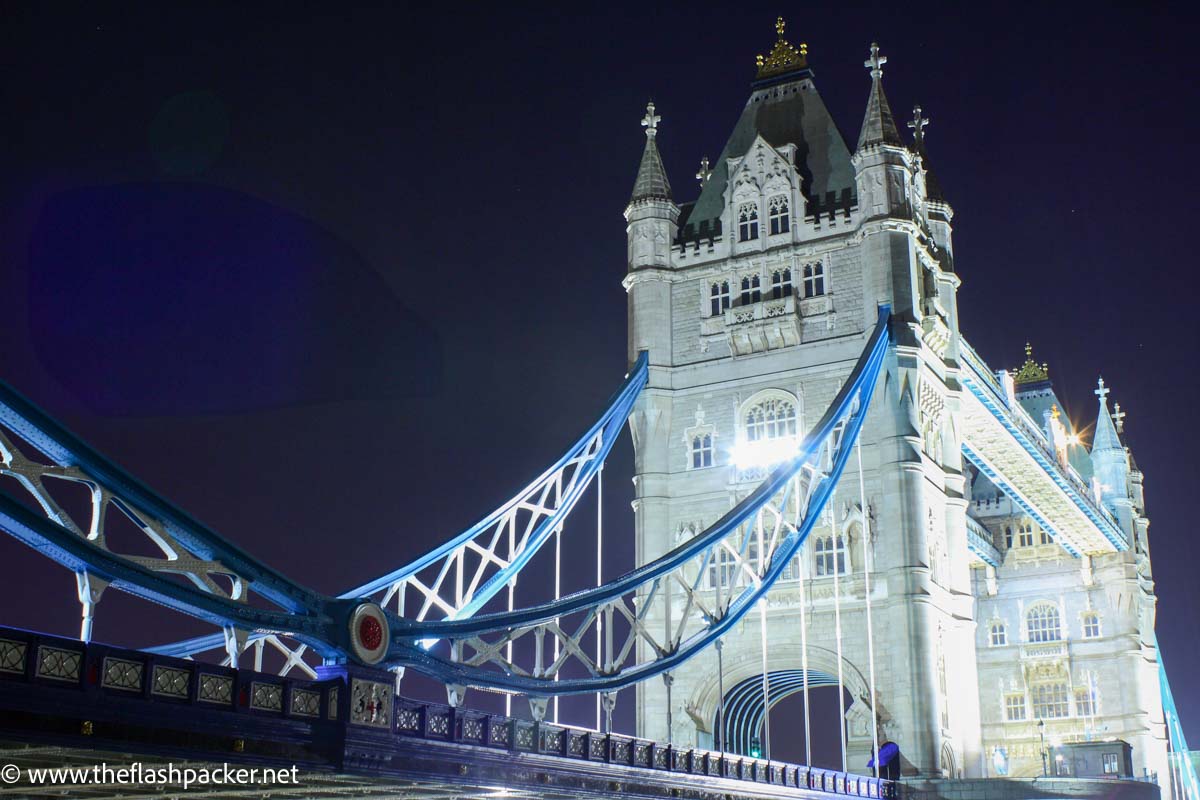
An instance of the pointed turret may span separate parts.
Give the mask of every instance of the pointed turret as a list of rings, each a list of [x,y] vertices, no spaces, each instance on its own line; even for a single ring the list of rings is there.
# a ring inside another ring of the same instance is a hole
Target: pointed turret
[[[1124,447],[1121,443],[1107,404],[1108,389],[1101,377],[1095,393],[1100,399],[1091,452],[1094,479],[1099,485],[1102,503],[1115,515],[1132,542],[1133,525],[1129,481],[1129,459]]]
[[[870,58],[863,64],[871,69],[872,85],[865,116],[858,143],[858,151],[870,145],[881,144],[904,146],[882,86],[882,65],[887,62],[887,58],[879,55],[878,43],[872,43]]]
[[[657,124],[661,120],[661,116],[655,114],[654,102],[647,104],[647,112],[642,121],[647,139],[641,160],[630,203],[651,199],[672,200],[671,189],[656,143]]]
[[[915,105],[913,111],[913,119],[907,123],[913,134],[912,151],[918,156],[914,181],[921,212],[930,229],[938,248],[936,256],[944,271],[953,272],[954,268],[951,220],[954,212],[945,198],[941,185],[932,168],[925,144],[926,130],[930,122],[929,118],[923,115],[921,105]]]
[[[1101,377],[1098,383],[1098,388],[1095,392],[1100,399],[1099,408],[1091,452],[1093,459],[1106,452],[1119,453],[1122,461],[1125,460],[1124,449],[1120,442],[1117,431],[1107,405],[1107,395],[1110,390],[1106,387]]]
[[[661,119],[651,101],[641,122],[645,128],[646,142],[631,198],[624,213],[627,224],[627,275],[625,283],[630,305],[629,364],[634,363],[640,351],[648,351],[651,366],[670,364],[671,344],[670,284],[668,273],[672,266],[671,246],[676,239],[680,209],[672,200],[670,185],[656,144],[657,126]]]
[[[867,110],[857,148],[852,158],[856,179],[859,220],[865,226],[862,244],[865,262],[874,265],[880,272],[868,278],[868,285],[882,286],[882,293],[874,300],[890,303],[895,314],[918,324],[926,315],[943,320],[942,329],[925,331],[933,339],[941,339],[940,354],[944,357],[952,331],[946,321],[950,320],[951,295],[943,305],[938,299],[940,287],[913,252],[913,243],[907,235],[873,224],[884,218],[911,223],[918,220],[917,157],[902,141],[882,87],[882,66],[888,60],[880,54],[878,45],[872,42],[869,59],[863,63],[870,70],[871,86]]]
[[[913,119],[907,125],[913,132],[913,149],[920,158],[924,174],[925,196],[928,201],[938,203],[946,203],[942,188],[932,169],[925,146],[925,128],[930,124],[930,118],[922,116],[922,108],[919,104],[913,108]]]

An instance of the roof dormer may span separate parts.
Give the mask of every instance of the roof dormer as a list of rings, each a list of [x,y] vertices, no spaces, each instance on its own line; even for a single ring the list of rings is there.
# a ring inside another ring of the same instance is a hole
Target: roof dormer
[[[732,253],[758,251],[793,241],[797,212],[803,212],[802,178],[794,166],[796,147],[791,143],[775,148],[760,135],[756,135],[744,156],[727,158],[726,162],[728,170],[723,228],[732,233]]]

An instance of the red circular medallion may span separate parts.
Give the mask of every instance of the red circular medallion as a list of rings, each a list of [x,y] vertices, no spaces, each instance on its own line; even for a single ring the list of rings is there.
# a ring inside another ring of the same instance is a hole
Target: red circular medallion
[[[378,620],[371,616],[365,616],[359,621],[358,632],[358,636],[361,643],[364,648],[369,651],[373,651],[379,648],[382,642],[383,634],[382,626]]]

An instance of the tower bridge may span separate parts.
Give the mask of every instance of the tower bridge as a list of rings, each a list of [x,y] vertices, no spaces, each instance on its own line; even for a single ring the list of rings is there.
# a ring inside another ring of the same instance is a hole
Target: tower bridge
[[[817,93],[805,46],[788,42],[781,19],[773,51],[761,57],[749,101],[718,160],[701,162],[698,198],[677,205],[657,147],[663,117],[651,103],[643,120],[646,144],[628,207],[629,372],[605,409],[563,456],[500,507],[419,558],[331,597],[301,586],[179,508],[88,445],[10,387],[0,385],[0,529],[75,573],[82,620],[77,641],[6,627],[0,641],[0,756],[24,766],[161,759],[300,767],[311,782],[291,797],[348,793],[409,797],[957,797],[1005,786],[1006,796],[1200,797],[1157,643],[1142,477],[1126,447],[1102,381],[1091,448],[1061,414],[1047,368],[1031,358],[1015,371],[990,368],[960,333],[950,207],[932,171],[925,140],[929,119],[915,109],[912,142],[901,137],[882,86],[885,58],[871,46],[867,113],[852,153]],[[596,505],[595,540],[571,533],[602,492],[603,464],[626,425],[634,440],[636,567],[589,586],[561,586],[561,558],[601,560],[604,526]],[[212,624],[212,635],[130,651],[91,641],[94,618],[113,589]],[[772,759],[770,706],[803,693],[806,737],[837,738],[839,770]],[[808,694],[828,685],[851,697],[831,730],[812,730]],[[517,578],[536,561],[554,559],[554,599],[523,603]],[[561,722],[558,697],[595,695],[597,716],[590,730]],[[105,536],[116,518],[137,528],[159,555],[131,555]],[[417,702],[404,696],[410,670],[443,684],[447,704]],[[622,692],[636,702],[636,735],[613,733],[610,715]],[[505,714],[473,710],[471,697],[482,690],[503,695]],[[114,796],[117,790],[77,782],[68,788],[80,796]],[[1125,744],[1099,754],[1094,776],[1087,754],[1110,735]],[[88,501],[65,503],[60,486],[80,487]]]

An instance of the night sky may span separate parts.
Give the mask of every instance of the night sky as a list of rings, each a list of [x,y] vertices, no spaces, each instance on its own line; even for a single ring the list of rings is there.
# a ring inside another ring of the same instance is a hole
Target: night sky
[[[507,5],[429,10],[277,5],[247,8],[7,4],[0,30],[0,94],[5,122],[0,140],[0,377],[183,508],[300,582],[333,594],[403,563],[483,516],[551,462],[593,420],[625,372],[624,210],[644,142],[639,121],[651,96],[663,118],[658,140],[678,201],[694,199],[699,157],[716,159],[748,96],[755,55],[770,50],[777,13],[788,18],[788,39],[807,42],[819,92],[853,148],[870,87],[863,61],[874,38],[888,58],[883,85],[900,120],[919,102],[929,117],[928,154],[953,207],[961,328],[994,368],[1018,366],[1028,339],[1076,423],[1093,421],[1100,373],[1127,414],[1126,433],[1146,482],[1161,644],[1192,743],[1200,742],[1200,689],[1190,687],[1200,586],[1192,566],[1198,427],[1192,417],[1197,390],[1194,262],[1197,110],[1191,28],[1170,6],[1005,6],[964,17],[956,4],[604,4],[580,12]],[[72,575],[6,538],[0,545],[5,585],[1,623],[72,635],[79,630]],[[156,644],[207,630],[113,593],[100,603],[95,638],[126,645]],[[606,574],[632,566],[631,447],[625,437],[605,473]],[[624,694],[617,716],[626,731],[633,698]]]

